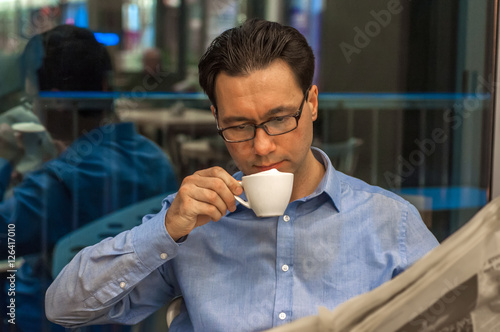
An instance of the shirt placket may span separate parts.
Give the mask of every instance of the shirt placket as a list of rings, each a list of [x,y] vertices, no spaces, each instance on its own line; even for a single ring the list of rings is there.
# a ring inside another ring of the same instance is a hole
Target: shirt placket
[[[273,325],[276,326],[291,322],[292,318],[293,294],[293,265],[294,241],[293,222],[295,218],[294,208],[291,203],[283,215],[279,217],[277,229],[276,271],[276,293],[273,320]]]

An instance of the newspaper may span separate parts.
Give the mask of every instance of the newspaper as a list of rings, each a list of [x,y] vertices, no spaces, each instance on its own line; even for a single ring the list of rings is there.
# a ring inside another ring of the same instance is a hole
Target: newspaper
[[[317,331],[322,332],[357,332],[378,331],[389,332],[393,331],[402,332],[430,331],[443,332],[486,332],[500,331],[500,197],[487,204],[470,221],[399,276],[368,293],[356,297],[342,304],[332,311],[320,307],[318,315],[302,318],[289,324],[269,330],[273,332]]]

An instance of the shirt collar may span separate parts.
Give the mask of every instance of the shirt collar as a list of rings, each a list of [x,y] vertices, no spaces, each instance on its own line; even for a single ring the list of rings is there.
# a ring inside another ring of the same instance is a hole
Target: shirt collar
[[[311,149],[315,158],[323,164],[325,168],[325,173],[322,179],[317,187],[313,193],[304,199],[305,200],[312,198],[324,193],[329,197],[339,213],[341,209],[341,191],[342,191],[340,179],[338,175],[338,171],[334,168],[327,154],[318,148],[312,146]]]

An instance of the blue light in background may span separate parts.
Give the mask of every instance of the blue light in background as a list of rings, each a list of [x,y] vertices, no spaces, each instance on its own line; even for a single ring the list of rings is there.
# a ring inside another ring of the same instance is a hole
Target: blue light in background
[[[120,40],[120,39],[118,35],[114,33],[105,33],[95,32],[94,35],[97,41],[105,45],[106,46],[113,46],[118,44]]]
[[[138,5],[133,3],[128,5],[128,10],[127,14],[128,22],[127,26],[130,31],[136,31],[140,30],[140,14]]]
[[[88,28],[88,14],[86,6],[79,6],[76,11],[75,18],[75,25],[84,28]]]
[[[85,2],[78,3],[69,3],[64,7],[63,12],[63,23],[73,25],[84,28],[88,28],[89,24],[88,23],[88,11],[87,6]]]

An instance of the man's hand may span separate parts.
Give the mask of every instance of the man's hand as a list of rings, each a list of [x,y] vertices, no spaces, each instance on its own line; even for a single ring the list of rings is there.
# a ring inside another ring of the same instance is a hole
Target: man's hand
[[[22,134],[13,130],[10,125],[1,122],[0,127],[0,157],[6,159],[11,163],[13,167],[20,161],[24,154],[25,150],[22,141]]]
[[[218,221],[229,211],[233,212],[236,208],[234,195],[241,195],[243,190],[238,181],[220,167],[215,167],[199,171],[184,179],[176,196],[165,217],[165,224],[167,231],[175,241],[188,234],[196,227],[202,226],[210,221]]]

